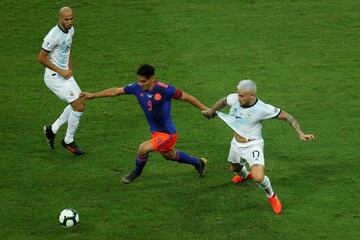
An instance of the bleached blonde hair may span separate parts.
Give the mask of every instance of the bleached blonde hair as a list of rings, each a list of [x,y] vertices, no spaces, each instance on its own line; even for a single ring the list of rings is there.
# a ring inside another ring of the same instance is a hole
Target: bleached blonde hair
[[[243,90],[244,91],[256,93],[257,88],[255,83],[251,80],[241,80],[237,86],[238,91],[239,90]]]

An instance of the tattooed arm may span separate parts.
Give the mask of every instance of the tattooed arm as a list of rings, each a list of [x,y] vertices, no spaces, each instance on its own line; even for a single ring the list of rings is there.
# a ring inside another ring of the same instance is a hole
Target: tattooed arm
[[[289,125],[293,127],[297,133],[300,139],[303,141],[313,140],[314,139],[314,135],[312,134],[304,134],[299,124],[295,118],[290,114],[282,110],[278,117],[278,119],[286,121]]]
[[[202,112],[202,113],[205,117],[209,119],[215,117],[216,115],[216,111],[220,110],[221,109],[227,105],[227,97],[224,97],[215,103],[210,109],[203,111]]]

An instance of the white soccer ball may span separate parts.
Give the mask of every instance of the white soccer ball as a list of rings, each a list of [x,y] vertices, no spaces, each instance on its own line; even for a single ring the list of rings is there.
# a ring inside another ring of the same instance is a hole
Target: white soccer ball
[[[71,227],[75,225],[79,222],[79,215],[74,209],[68,208],[70,209],[65,209],[61,211],[59,218],[59,220],[60,224],[67,228],[67,227]]]

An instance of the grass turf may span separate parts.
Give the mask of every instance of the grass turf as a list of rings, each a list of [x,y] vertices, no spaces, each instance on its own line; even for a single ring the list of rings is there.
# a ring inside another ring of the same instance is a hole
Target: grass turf
[[[358,89],[360,49],[359,35],[360,5],[357,1],[161,1],[55,1],[12,1],[4,0],[0,9],[1,79],[0,186],[0,239],[301,239],[359,239],[359,165],[358,158],[360,107]],[[66,105],[44,87],[43,68],[35,60],[44,36],[57,20],[57,10],[66,3],[72,6],[76,12],[75,35],[72,47],[75,77],[82,90],[95,91],[114,86],[122,86],[135,80],[134,71],[139,64],[148,62],[156,66],[159,79],[174,85],[195,96],[208,105],[234,91],[238,80],[250,78],[257,82],[259,98],[293,114],[299,121],[305,132],[312,132],[317,136],[314,143],[301,143],[290,127],[279,121],[269,121],[264,124],[265,151],[267,173],[285,208],[280,216],[273,214],[263,192],[251,182],[240,185],[230,185],[231,174],[228,170],[226,160],[232,133],[219,119],[208,121],[202,117],[197,110],[183,102],[174,101],[172,115],[179,133],[177,148],[198,156],[207,156],[210,162],[205,178],[199,180],[191,167],[164,161],[158,154],[153,154],[142,176],[130,185],[122,185],[119,178],[132,169],[138,144],[149,138],[148,127],[135,98],[130,96],[88,102],[76,136],[77,141],[88,153],[80,158],[62,150],[60,143],[65,131],[64,126],[57,135],[55,151],[47,149],[41,130],[43,124],[53,122]],[[80,225],[70,229],[63,229],[56,220],[62,208],[75,208],[80,214]]]

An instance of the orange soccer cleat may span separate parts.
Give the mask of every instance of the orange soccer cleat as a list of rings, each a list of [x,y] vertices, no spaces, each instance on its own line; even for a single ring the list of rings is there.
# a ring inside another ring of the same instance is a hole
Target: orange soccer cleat
[[[282,210],[282,205],[278,198],[276,194],[275,193],[272,197],[268,198],[268,200],[271,205],[273,210],[276,214],[280,214]]]
[[[234,176],[231,181],[234,183],[240,183],[245,181],[249,179],[253,179],[253,177],[251,173],[252,172],[250,172],[247,177],[248,178],[243,178],[239,175]]]

